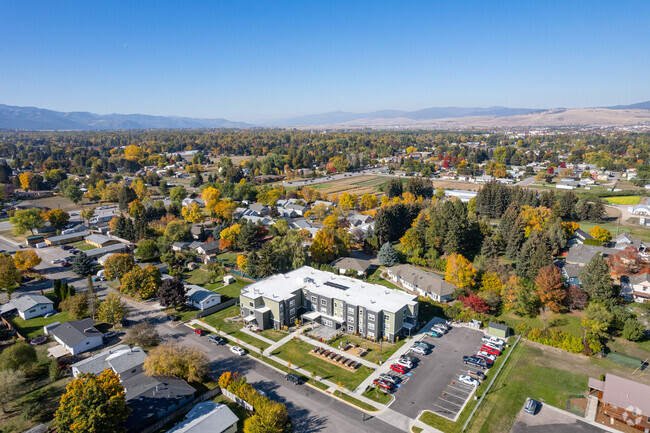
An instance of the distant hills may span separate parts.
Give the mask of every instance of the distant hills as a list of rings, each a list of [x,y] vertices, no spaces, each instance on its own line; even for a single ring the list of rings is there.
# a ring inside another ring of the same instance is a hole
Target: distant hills
[[[518,128],[578,126],[620,126],[639,125],[650,128],[650,101],[633,104],[608,107],[568,109],[561,108],[547,109],[513,108],[498,106],[484,108],[480,107],[433,107],[414,111],[386,110],[363,113],[339,111],[260,122],[256,125],[219,118],[213,119],[167,116],[154,116],[139,114],[114,114],[102,115],[86,112],[62,112],[32,107],[19,107],[0,104],[0,129],[43,130],[99,130],[122,129],[164,129],[279,127],[295,127],[299,128],[320,127],[348,129],[363,128],[442,129],[508,127]]]
[[[161,116],[154,116],[139,114],[114,114],[102,115],[86,112],[62,112],[32,107],[21,107],[4,105],[0,104],[0,129],[51,130],[95,130],[128,129],[186,128],[229,128],[248,127],[253,126],[242,122],[233,122],[222,118],[212,119],[201,119],[185,117]]]

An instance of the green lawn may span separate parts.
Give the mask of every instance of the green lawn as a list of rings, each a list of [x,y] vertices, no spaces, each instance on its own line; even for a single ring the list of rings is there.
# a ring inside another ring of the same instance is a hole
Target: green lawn
[[[187,283],[196,285],[203,286],[208,283],[208,272],[202,268],[198,268],[188,272],[184,272],[182,278]]]
[[[225,309],[216,313],[206,316],[202,320],[208,325],[212,326],[218,330],[229,334],[239,330],[243,326],[243,322],[226,322],[224,319],[228,317],[232,317],[236,316],[240,314],[240,307],[236,305]]]
[[[273,329],[269,329],[260,332],[258,333],[264,337],[277,342],[288,335],[288,333],[279,330]]]
[[[353,372],[330,363],[309,354],[313,346],[312,345],[302,341],[291,340],[272,353],[274,355],[286,361],[291,362],[292,365],[303,368],[310,372],[314,372],[319,376],[336,384],[340,382],[345,387],[349,389],[354,389],[373,371],[369,367],[363,366]]]
[[[225,285],[221,282],[209,284],[205,286],[206,289],[214,291],[229,299],[236,298],[238,299],[242,288],[250,284],[250,282],[238,279],[237,278],[233,284]],[[228,299],[222,299],[223,302]]]
[[[230,251],[232,252],[227,252],[217,255],[217,258],[223,262],[233,266],[237,265],[236,264],[236,259],[238,255],[243,254],[241,253],[234,252]]]
[[[544,329],[544,324],[543,317],[546,317],[546,328],[558,330],[565,332],[577,337],[582,337],[582,313],[562,314],[550,313],[546,316],[540,315],[534,318],[524,317],[520,317],[512,313],[506,312],[494,318],[505,322],[510,328],[514,329],[522,323],[526,323],[531,328],[535,328]]]
[[[618,227],[618,234],[629,233],[633,237],[638,238],[644,241],[650,241],[650,229],[639,226],[633,226],[622,224],[619,226],[617,222],[610,222],[596,223],[585,221],[581,221],[579,224],[581,229],[586,232],[589,233],[592,228],[597,225],[611,231],[612,237],[616,237]]]
[[[534,398],[559,408],[564,408],[569,398],[574,395],[583,395],[587,389],[588,375],[579,369],[575,369],[576,372],[552,367],[552,363],[548,362],[544,352],[540,349],[531,345],[519,344],[515,351],[495,382],[490,392],[470,423],[470,431],[479,432],[508,432],[512,425],[517,414],[528,397]]]
[[[347,334],[342,334],[330,343],[331,346],[335,348],[339,348],[339,343],[343,343],[346,341],[356,344],[368,349],[368,353],[362,358],[368,361],[379,364],[380,352],[381,351],[381,359],[384,361],[390,357],[397,349],[404,345],[407,340],[405,339],[395,343],[382,342],[381,344],[372,342],[369,340]]]
[[[196,317],[196,315],[199,311],[199,310],[186,304],[181,304],[177,309],[173,308],[167,308],[165,311],[166,314],[180,316],[183,322],[190,320]]]
[[[372,412],[376,412],[377,408],[371,405],[361,401],[353,397],[338,390],[336,390],[333,395],[354,405],[366,411]]]
[[[363,396],[384,405],[388,404],[392,400],[392,396],[379,390],[379,389],[375,387],[373,388],[369,388],[363,392]]]
[[[68,312],[64,311],[47,318],[41,317],[25,320],[17,316],[11,320],[18,329],[21,334],[27,338],[31,339],[40,335],[44,335],[43,328],[46,325],[56,322],[64,323],[70,320]]]
[[[404,291],[403,289],[389,281],[381,277],[381,273],[385,268],[381,267],[376,269],[369,274],[367,280],[370,283],[382,285],[389,288]]]
[[[78,241],[74,243],[71,243],[70,245],[82,251],[86,251],[98,248],[94,246],[93,245],[89,244],[82,240],[83,241]]]

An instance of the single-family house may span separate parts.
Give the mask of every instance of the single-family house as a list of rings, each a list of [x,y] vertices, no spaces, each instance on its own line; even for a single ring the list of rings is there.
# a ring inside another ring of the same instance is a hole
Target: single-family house
[[[598,380],[594,378],[589,378],[588,383],[589,393],[596,396],[602,406],[603,413],[610,418],[612,425],[616,420],[638,430],[648,432],[650,431],[650,386],[636,382],[632,380],[620,377],[610,373],[607,373],[604,381]]]
[[[337,259],[331,263],[332,267],[338,270],[340,274],[344,274],[349,271],[353,271],[357,273],[357,275],[362,276],[378,266],[377,260],[370,256],[360,253],[355,252],[348,257],[342,257]]]
[[[103,334],[94,327],[94,321],[90,318],[81,320],[66,322],[48,330],[58,343],[64,347],[70,354],[75,355],[91,350],[103,344]]]
[[[597,254],[601,254],[605,257],[618,253],[619,250],[611,248],[607,248],[599,246],[581,244],[577,244],[570,247],[565,258],[566,263],[584,266]]]
[[[583,268],[582,266],[575,264],[565,264],[562,268],[562,274],[564,278],[569,285],[575,285],[580,286],[579,274]]]
[[[189,249],[190,242],[176,242],[171,245],[171,249],[176,252],[188,251]]]
[[[187,414],[184,420],[171,429],[168,433],[237,433],[237,427],[238,417],[225,405],[210,401],[196,404]]]
[[[19,315],[23,320],[27,320],[36,317],[42,316],[51,312],[54,312],[54,302],[45,296],[38,294],[25,294],[14,297],[9,303],[9,304],[16,309]],[[4,312],[10,311],[12,308],[7,309],[3,308]]]
[[[273,224],[274,220],[268,217],[264,217],[251,215],[244,215],[243,218],[245,220],[253,223],[258,225],[269,226]]]
[[[117,240],[104,235],[98,234],[91,234],[85,238],[85,242],[98,248],[100,248],[121,243]]]
[[[409,290],[416,292],[421,296],[430,298],[438,302],[445,302],[451,300],[455,286],[447,282],[440,276],[434,273],[428,272],[408,264],[402,264],[388,268],[388,276],[395,282],[400,284]]]
[[[71,365],[73,377],[77,378],[80,374],[85,373],[99,374],[108,368],[112,370],[119,376],[121,383],[136,375],[143,373],[143,364],[148,356],[140,347],[131,347],[127,345],[118,345]]]
[[[591,240],[595,239],[588,233],[580,229],[577,229],[574,233],[572,237],[569,241],[569,247],[573,245],[580,244],[584,244],[586,240]]]
[[[208,255],[213,254],[219,252],[219,241],[211,241],[213,242],[203,243],[196,247],[197,254],[198,253],[202,255]]]
[[[256,203],[249,205],[248,210],[251,210],[253,216],[259,216],[261,217],[269,215],[270,211],[269,207],[261,204]]]
[[[186,292],[185,295],[187,304],[200,310],[204,310],[210,307],[212,307],[221,303],[221,295],[212,291],[206,289],[197,285],[185,285]]]
[[[631,287],[633,300],[637,302],[644,302],[650,299],[650,274],[643,272],[645,273],[633,275],[629,277],[629,284]]]

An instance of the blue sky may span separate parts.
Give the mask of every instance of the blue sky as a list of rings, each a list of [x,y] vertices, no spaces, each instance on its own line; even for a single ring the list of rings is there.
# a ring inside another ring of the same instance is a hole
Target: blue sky
[[[340,110],[361,112],[382,109],[417,109],[435,106],[504,106],[538,108],[599,106],[631,103],[650,100],[650,34],[647,30],[650,2],[646,1],[392,1],[208,1],[55,1],[0,0],[0,103],[43,107],[58,110],[217,117],[249,121]]]

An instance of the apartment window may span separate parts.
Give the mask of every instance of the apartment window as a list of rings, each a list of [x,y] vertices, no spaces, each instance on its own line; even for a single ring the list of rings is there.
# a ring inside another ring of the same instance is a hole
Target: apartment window
[[[384,321],[387,322],[391,319],[390,318],[388,315],[384,315]]]
[[[368,317],[368,321],[374,322],[375,320],[375,316],[373,315],[369,315]]]
[[[354,314],[354,307],[348,307],[348,314],[352,314],[350,315]]]
[[[252,309],[254,307],[254,303],[251,301],[250,303],[249,301],[249,305]]]
[[[295,308],[292,308],[290,311],[290,315],[293,316],[295,315]]]
[[[348,325],[347,329],[348,329],[349,332],[354,332],[354,326],[352,325]]]
[[[295,300],[294,299],[290,300],[290,303],[289,303],[291,307],[295,306]]]
[[[323,306],[327,305],[327,301],[326,299],[322,299],[321,301],[321,305],[323,305]]]
[[[348,322],[353,323],[354,323],[354,317],[352,316],[348,316]]]
[[[390,325],[389,323],[385,323],[384,325],[384,329],[386,329],[386,330],[390,329]]]
[[[318,302],[317,301],[317,297],[315,296],[311,296],[311,301],[314,303]]]
[[[374,331],[375,329],[375,327],[374,323],[368,323],[368,330],[370,330]]]
[[[359,311],[359,315],[362,316],[363,316],[363,311],[361,308]]]
[[[335,301],[334,303],[334,307],[337,308],[338,308],[338,302]]]

